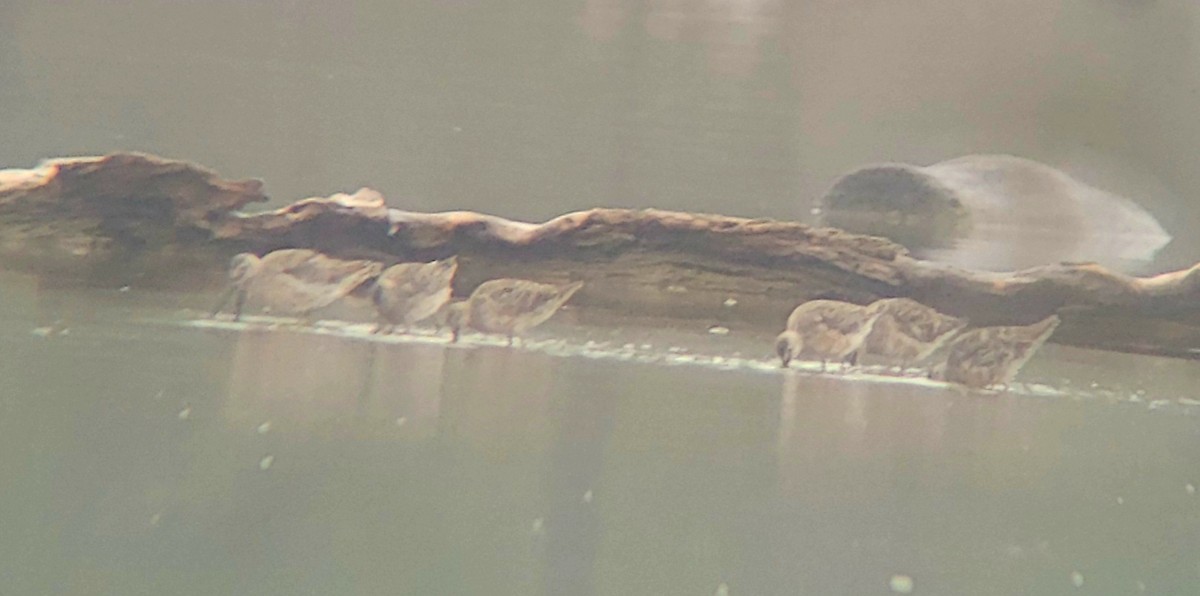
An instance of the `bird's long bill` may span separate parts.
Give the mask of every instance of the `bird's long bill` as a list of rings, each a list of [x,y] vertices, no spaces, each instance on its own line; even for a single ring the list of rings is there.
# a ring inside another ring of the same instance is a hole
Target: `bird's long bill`
[[[221,295],[220,299],[210,313],[209,318],[215,318],[216,316],[227,303],[237,289],[234,285],[230,284],[227,288]]]
[[[380,282],[380,278],[375,278],[371,283],[367,291],[372,303],[379,308],[383,303],[383,296],[384,288]]]

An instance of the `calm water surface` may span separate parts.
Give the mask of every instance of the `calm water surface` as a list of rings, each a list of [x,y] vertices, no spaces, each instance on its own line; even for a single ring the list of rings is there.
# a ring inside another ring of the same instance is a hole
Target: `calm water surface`
[[[1191,401],[1200,373],[1192,363],[1048,347],[1021,377],[1056,395],[974,396],[917,384],[860,381],[759,367],[731,370],[547,353],[536,340],[528,349],[415,342],[384,343],[332,334],[196,328],[186,323],[208,299],[131,292],[43,290],[12,281],[1,284],[0,339],[0,470],[6,482],[0,497],[0,572],[7,594],[716,594],[725,583],[729,594],[886,594],[893,574],[911,576],[918,594],[1057,594],[1072,593],[1125,594],[1191,594],[1200,583],[1200,406]],[[675,332],[647,349],[719,353],[723,343],[750,358],[766,358],[735,330],[724,338]],[[577,328],[566,318],[541,334],[580,342],[602,331]],[[61,317],[69,321],[69,334],[45,338],[31,331]],[[632,342],[654,342],[655,331],[623,330]]]

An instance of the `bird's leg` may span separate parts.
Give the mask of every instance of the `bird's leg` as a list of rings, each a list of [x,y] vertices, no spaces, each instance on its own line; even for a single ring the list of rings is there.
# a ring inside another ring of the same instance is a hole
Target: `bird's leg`
[[[821,372],[824,373],[826,372],[827,366],[826,360],[823,357],[821,360]]]
[[[511,348],[514,344],[514,337],[512,334],[508,334],[507,337],[507,346]]]
[[[235,302],[235,307],[233,321],[240,321],[242,312],[246,298],[246,290],[238,290]]]
[[[451,328],[451,343],[458,343],[460,329],[456,326]]]
[[[237,290],[236,286],[230,284],[222,293],[218,302],[212,310],[208,318],[214,318],[219,314],[221,310]]]

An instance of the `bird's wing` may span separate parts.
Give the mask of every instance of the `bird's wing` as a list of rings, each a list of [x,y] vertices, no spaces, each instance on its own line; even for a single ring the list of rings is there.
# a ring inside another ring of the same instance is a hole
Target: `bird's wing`
[[[896,330],[903,334],[923,342],[930,342],[965,325],[965,321],[957,318],[948,316],[915,301],[906,301],[893,304],[885,312],[884,316],[890,316],[895,324]]]
[[[819,322],[819,326],[832,331],[846,335],[852,335],[859,332],[868,321],[865,312],[846,310],[840,310],[830,309],[820,313]]]

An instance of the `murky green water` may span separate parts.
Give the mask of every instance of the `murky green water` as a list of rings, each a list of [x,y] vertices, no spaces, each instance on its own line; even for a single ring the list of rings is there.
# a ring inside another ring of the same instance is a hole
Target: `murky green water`
[[[1036,391],[989,397],[961,394],[932,385],[846,379],[756,365],[771,351],[736,328],[727,336],[631,329],[611,333],[556,320],[522,350],[474,342],[454,348],[430,339],[376,342],[353,333],[199,327],[190,322],[208,298],[130,292],[35,289],[20,278],[0,284],[0,374],[1,574],[6,594],[649,594],[745,594],[885,594],[893,574],[913,577],[916,594],[1063,594],[1068,593],[1121,594],[1190,594],[1200,583],[1200,403],[1194,402],[1200,371],[1193,363],[1088,352],[1050,345],[1021,375]],[[744,363],[728,371],[672,356],[736,354]],[[61,317],[70,333],[45,338],[31,331]],[[650,363],[619,356],[627,338],[638,352],[664,358]]]

